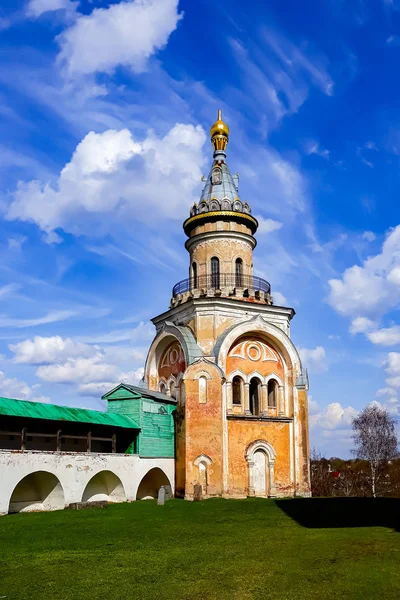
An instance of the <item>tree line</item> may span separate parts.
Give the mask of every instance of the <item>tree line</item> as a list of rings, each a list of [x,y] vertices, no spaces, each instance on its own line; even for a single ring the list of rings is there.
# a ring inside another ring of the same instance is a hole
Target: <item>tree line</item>
[[[353,437],[354,447],[353,451],[354,459],[350,460],[344,460],[335,457],[327,459],[313,449],[311,456],[311,483],[313,496],[373,496],[400,497],[400,457],[398,453],[398,441],[395,428],[395,419],[391,417],[386,409],[376,404],[371,404],[352,420]]]

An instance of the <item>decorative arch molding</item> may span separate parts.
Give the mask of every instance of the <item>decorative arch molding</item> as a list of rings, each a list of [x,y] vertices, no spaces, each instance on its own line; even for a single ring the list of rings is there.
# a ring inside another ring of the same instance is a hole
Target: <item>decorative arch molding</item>
[[[193,379],[196,380],[200,379],[202,377],[206,378],[207,380],[211,380],[212,378],[212,377],[207,371],[203,370],[201,371],[195,375]]]
[[[228,353],[230,349],[236,340],[246,334],[253,333],[258,335],[263,334],[273,342],[281,352],[284,358],[293,368],[295,379],[302,373],[301,361],[298,352],[290,338],[278,327],[268,322],[259,315],[251,319],[234,325],[221,334],[217,340],[213,349],[213,353],[219,366],[224,370],[226,369],[226,361]]]
[[[244,383],[248,383],[248,377],[244,372],[239,369],[235,369],[232,373],[230,373],[227,379],[227,382],[232,384],[234,377],[238,376],[239,377],[243,380]]]
[[[261,384],[264,384],[266,379],[259,371],[255,370],[247,376],[249,384],[251,380],[251,379],[256,378],[260,380]]]
[[[275,450],[271,444],[267,441],[262,439],[258,439],[247,446],[246,451],[246,461],[253,460],[255,452],[259,450],[263,450],[267,455],[270,462],[275,462],[276,454]]]
[[[202,356],[193,361],[193,362],[190,366],[196,365],[204,362],[205,367],[204,370],[207,374],[209,369],[213,368],[217,370],[222,380],[222,383],[225,383],[226,378],[224,372],[218,364],[212,360],[207,359],[206,357]],[[191,377],[187,370],[183,376],[183,380],[190,379],[197,379],[197,376]],[[201,376],[201,373],[198,374]],[[212,379],[212,376],[209,377]]]
[[[268,495],[268,497],[276,497],[276,492],[274,472],[275,465],[276,453],[272,445],[267,440],[260,439],[253,442],[247,447],[245,456],[248,467],[248,492],[249,496],[260,495]],[[257,493],[257,484],[256,479],[257,475],[256,470],[256,453],[260,452],[264,453],[268,459],[264,476],[268,481],[266,488],[264,493]]]
[[[183,350],[187,367],[204,355],[202,351],[198,345],[190,328],[181,326],[175,326],[172,322],[166,321],[163,326],[154,339],[150,347],[147,357],[145,367],[144,379],[147,385],[151,375],[157,377],[157,360],[168,345],[171,342],[175,339],[179,342]]]
[[[277,373],[273,372],[271,373],[269,373],[265,378],[265,384],[269,384],[267,383],[271,380],[276,380],[279,386],[283,386],[284,385],[282,380],[280,376]]]
[[[193,462],[194,466],[196,466],[198,467],[202,462],[206,464],[207,466],[211,466],[213,462],[211,458],[208,456],[204,454],[200,454]]]

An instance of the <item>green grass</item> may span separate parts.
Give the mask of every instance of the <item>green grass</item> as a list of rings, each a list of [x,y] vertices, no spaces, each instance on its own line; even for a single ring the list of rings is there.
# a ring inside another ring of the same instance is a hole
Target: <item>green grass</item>
[[[394,528],[375,525],[381,521],[374,511],[382,513],[382,506],[366,501],[333,501],[321,499],[279,501],[253,499],[249,500],[210,500],[196,504],[173,499],[160,508],[152,500],[79,511],[11,515],[0,518],[0,597],[9,600],[146,600],[277,599],[282,600],[343,598],[347,599],[400,598],[400,535]],[[365,516],[356,523],[373,525],[360,527],[339,527],[342,513],[349,522],[349,514]]]

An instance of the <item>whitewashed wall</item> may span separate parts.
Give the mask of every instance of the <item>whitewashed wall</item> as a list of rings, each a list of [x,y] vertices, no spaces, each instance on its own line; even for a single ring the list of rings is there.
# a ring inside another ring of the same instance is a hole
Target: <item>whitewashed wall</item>
[[[109,454],[89,454],[30,451],[0,451],[0,515],[9,512],[11,498],[16,487],[27,475],[39,473],[18,487],[18,496],[13,498],[16,503],[11,510],[56,510],[75,502],[99,500],[108,500],[116,502],[136,500],[139,486],[142,480],[150,470],[157,467],[166,475],[173,490],[174,480],[174,458],[141,458],[135,455]]]

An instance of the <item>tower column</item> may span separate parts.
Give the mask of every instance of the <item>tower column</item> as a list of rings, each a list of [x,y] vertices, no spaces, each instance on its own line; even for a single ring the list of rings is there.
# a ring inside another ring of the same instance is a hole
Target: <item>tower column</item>
[[[268,385],[266,384],[262,384],[261,387],[261,415],[263,416],[267,416],[268,414]]]
[[[251,414],[250,409],[250,384],[248,383],[244,383],[244,409],[245,415],[249,415]]]
[[[227,411],[228,413],[232,413],[233,404],[232,391],[232,382],[226,382],[226,389],[227,407]]]
[[[278,412],[279,416],[284,416],[285,413],[285,409],[284,388],[281,384],[278,389]]]

